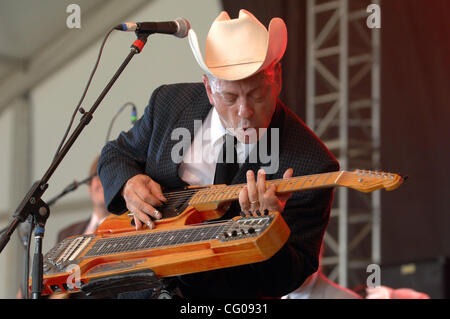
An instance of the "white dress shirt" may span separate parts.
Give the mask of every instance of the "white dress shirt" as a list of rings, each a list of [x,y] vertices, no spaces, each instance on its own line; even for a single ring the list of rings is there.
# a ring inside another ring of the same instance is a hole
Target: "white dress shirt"
[[[298,288],[294,291],[282,297],[282,299],[309,299],[313,288],[317,280],[318,274],[318,272],[315,272],[307,278],[305,282]]]
[[[215,173],[217,159],[220,153],[224,141],[224,137],[227,133],[220,120],[218,112],[213,106],[202,124],[201,128],[197,131],[191,144],[183,158],[178,170],[178,174],[181,179],[190,185],[213,185]],[[250,151],[255,147],[256,143],[246,145],[238,141],[236,146],[238,162],[242,166]]]

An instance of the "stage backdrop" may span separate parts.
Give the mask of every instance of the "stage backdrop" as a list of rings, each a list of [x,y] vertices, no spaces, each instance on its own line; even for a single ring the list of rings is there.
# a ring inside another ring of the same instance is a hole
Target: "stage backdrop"
[[[382,264],[410,262],[445,255],[450,257],[450,170],[448,166],[450,162],[450,61],[450,20],[448,16],[450,0],[390,0],[381,2],[382,74],[381,82],[382,102],[382,132],[381,167],[385,170],[405,174],[410,177],[403,186],[394,192],[382,192]],[[281,99],[304,120],[305,118],[306,62],[306,1],[288,0],[270,1],[234,0],[221,0],[232,18],[236,18],[240,7],[252,11],[266,27],[272,17],[279,16],[286,21],[288,29],[288,48],[282,61],[283,69],[284,90]]]

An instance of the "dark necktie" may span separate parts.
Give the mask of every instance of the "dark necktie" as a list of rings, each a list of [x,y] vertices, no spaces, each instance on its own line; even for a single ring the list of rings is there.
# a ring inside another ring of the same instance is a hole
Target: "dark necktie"
[[[236,137],[226,133],[223,145],[218,157],[216,167],[215,175],[214,180],[214,184],[225,184],[230,185],[232,180],[236,174],[239,168],[237,157],[236,145],[237,141]]]

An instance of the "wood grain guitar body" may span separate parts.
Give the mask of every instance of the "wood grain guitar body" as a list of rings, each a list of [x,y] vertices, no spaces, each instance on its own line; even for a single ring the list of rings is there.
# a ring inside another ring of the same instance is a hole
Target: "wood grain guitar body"
[[[81,289],[89,294],[95,294],[100,290],[110,289],[120,292],[156,287],[162,278],[240,265],[262,261],[271,257],[282,247],[289,237],[290,231],[284,220],[278,212],[255,215],[240,216],[229,220],[214,222],[200,222],[200,218],[213,216],[219,212],[200,212],[190,207],[177,217],[155,221],[156,229],[136,231],[131,225],[131,218],[125,214],[120,216],[112,216],[102,223],[95,234],[69,237],[62,241],[45,255],[44,264],[43,295],[77,292]]]

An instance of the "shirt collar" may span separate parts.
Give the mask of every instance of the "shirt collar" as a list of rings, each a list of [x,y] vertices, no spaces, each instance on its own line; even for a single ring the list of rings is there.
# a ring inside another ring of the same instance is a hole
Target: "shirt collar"
[[[226,130],[223,126],[220,120],[219,115],[214,106],[212,112],[211,125],[210,131],[211,133],[211,140],[212,144],[214,144],[225,135],[228,134]]]

